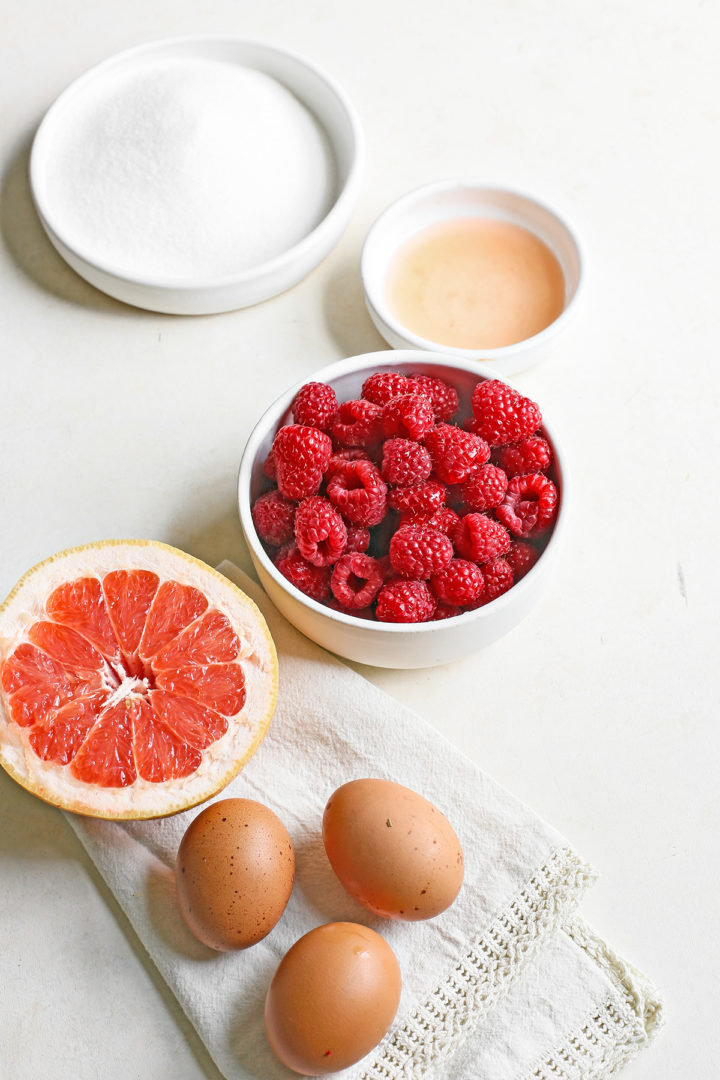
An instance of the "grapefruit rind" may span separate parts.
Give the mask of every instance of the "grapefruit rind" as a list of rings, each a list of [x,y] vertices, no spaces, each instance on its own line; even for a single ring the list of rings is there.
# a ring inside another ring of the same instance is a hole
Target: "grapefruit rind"
[[[26,733],[9,716],[0,689],[0,765],[19,784],[49,804],[84,815],[117,820],[153,818],[177,813],[203,802],[226,786],[254,754],[266,733],[277,703],[278,665],[275,647],[263,615],[255,603],[230,580],[195,557],[165,544],[146,540],[107,540],[61,551],[33,567],[21,578],[0,607],[0,667],[17,645],[26,640],[31,626],[45,617],[44,601],[59,584],[87,575],[101,576],[114,570],[129,568],[153,571],[163,580],[170,579],[201,589],[211,605],[227,616],[241,643],[241,657],[247,692],[244,707],[229,721],[227,732],[205,750],[199,768],[188,777],[154,783],[138,778],[129,788],[105,788],[76,781],[65,767],[40,760],[29,747]]]

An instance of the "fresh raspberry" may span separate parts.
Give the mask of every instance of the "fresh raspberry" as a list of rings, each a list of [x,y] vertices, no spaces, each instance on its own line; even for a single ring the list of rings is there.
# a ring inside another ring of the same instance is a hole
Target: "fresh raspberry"
[[[424,525],[438,530],[449,536],[459,520],[459,516],[455,511],[448,507],[441,507],[433,513],[424,514],[410,515],[406,514],[401,516],[400,522],[400,526],[409,525]]]
[[[289,425],[280,429],[276,435],[273,443],[272,452],[276,468],[278,489],[288,498],[298,500],[317,493],[332,452],[332,443],[328,435],[315,428],[301,425]]]
[[[397,372],[379,372],[370,376],[363,384],[360,396],[380,406],[384,405],[393,398],[401,394],[410,392],[411,388],[410,383],[407,377]]]
[[[330,595],[330,580],[331,570],[329,566],[315,566],[303,558],[296,545],[289,545],[278,553],[275,564],[280,573],[284,575],[295,587],[318,602],[324,602]]]
[[[255,502],[252,508],[252,517],[258,535],[265,543],[279,547],[291,541],[294,535],[294,517],[296,509],[296,504],[287,500],[279,491],[275,490],[260,496]]]
[[[496,466],[488,464],[484,464],[460,486],[459,493],[466,507],[472,512],[481,512],[494,508],[502,502],[506,492],[508,483],[507,477],[504,471]]]
[[[336,470],[349,461],[358,460],[370,460],[368,453],[360,448],[346,448],[334,452],[331,456],[327,467],[324,474],[324,478],[327,482]]]
[[[430,453],[435,475],[442,481],[448,484],[462,483],[478,468],[490,458],[490,450],[486,442],[478,436],[451,425],[439,424],[425,436],[424,444]]]
[[[379,524],[385,516],[387,507],[387,487],[375,466],[370,461],[360,460],[348,462],[336,471],[327,484],[327,497],[349,524],[371,526]]]
[[[430,586],[433,593],[440,602],[457,607],[465,606],[475,601],[483,591],[484,581],[483,571],[473,562],[457,558],[453,558],[445,568],[430,578]]]
[[[459,515],[449,507],[442,507],[429,517],[426,523],[428,526],[435,528],[449,536],[459,520]]]
[[[442,603],[438,603],[433,616],[433,621],[438,621],[453,617],[462,614],[462,609]]]
[[[384,583],[384,575],[376,560],[369,556],[358,553],[344,554],[333,569],[330,583],[333,594],[339,603],[347,610],[357,610],[368,607],[374,600]]]
[[[452,538],[457,554],[462,558],[481,564],[505,553],[509,548],[511,540],[507,531],[501,524],[485,515],[471,512],[463,517],[453,531]]]
[[[503,447],[497,452],[496,457],[497,464],[503,469],[509,478],[520,475],[545,471],[550,466],[552,459],[551,449],[547,441],[539,436],[531,436],[518,442]]]
[[[509,590],[514,582],[513,570],[506,559],[501,556],[486,563],[483,567],[484,587],[476,602],[472,603],[471,608],[475,608],[483,606]]]
[[[446,494],[445,485],[438,481],[430,479],[415,485],[394,488],[388,494],[388,502],[390,506],[404,514],[430,514],[441,508],[445,502]]]
[[[481,423],[475,416],[471,416],[463,420],[462,425],[463,430],[470,432],[474,434],[479,434]]]
[[[319,382],[308,382],[297,392],[292,404],[292,412],[295,423],[306,426],[315,427],[324,431],[328,431],[338,409],[338,401],[335,391],[329,385]]]
[[[331,434],[340,445],[346,447],[367,447],[376,444],[382,436],[382,407],[364,399],[358,399],[344,402],[340,406],[331,427]]]
[[[454,388],[439,378],[419,374],[410,376],[410,381],[414,389],[428,397],[432,404],[436,422],[449,421],[455,414],[459,406],[458,394]]]
[[[382,415],[383,430],[386,437],[398,436],[414,440],[421,440],[434,427],[434,415],[432,405],[428,398],[419,394],[405,393],[393,398],[383,406]]]
[[[523,396],[500,380],[486,380],[477,384],[472,396],[472,409],[478,424],[472,429],[492,446],[499,446],[519,441],[533,434],[540,426],[542,419],[538,406],[528,398]]]
[[[432,464],[429,451],[423,446],[416,442],[400,438],[391,438],[386,440],[383,446],[381,473],[385,481],[389,484],[403,486],[415,484],[425,480],[429,477],[432,470]]]
[[[266,476],[273,481],[276,481],[276,467],[272,447],[263,464],[263,471]]]
[[[347,542],[347,528],[340,514],[327,499],[320,496],[313,496],[304,500],[296,510],[294,527],[297,546],[302,556],[309,562],[316,566],[326,566],[335,563],[345,551]]]
[[[432,619],[437,604],[425,581],[404,580],[406,581],[394,581],[384,585],[378,595],[376,611],[377,619],[384,622],[405,623],[425,622]]]
[[[510,548],[505,557],[514,572],[515,581],[519,580],[527,574],[530,569],[534,566],[538,559],[540,554],[539,550],[530,543],[520,540],[515,540],[511,543]]]
[[[428,578],[448,565],[453,555],[452,541],[443,533],[425,526],[411,526],[400,527],[392,537],[389,550],[391,564],[394,570],[408,578]]]
[[[347,525],[347,536],[346,553],[366,553],[370,543],[370,533],[367,527],[356,525]]]
[[[339,404],[332,386],[314,381],[302,385],[292,404],[292,423],[279,430],[262,468],[278,488],[258,498],[252,508],[256,531],[268,549],[278,549],[274,563],[295,587],[334,610],[360,618],[403,623],[455,617],[492,601],[524,576],[539,558],[544,542],[525,541],[553,527],[560,495],[545,473],[552,462],[552,449],[540,430],[541,414],[536,404],[497,379],[478,382],[472,395],[473,416],[462,421],[456,389],[436,376],[383,371],[366,378],[359,398]]]
[[[524,538],[538,535],[545,531],[553,521],[557,513],[558,493],[552,481],[542,474],[537,473],[513,477],[508,484],[508,488],[503,502],[495,511],[497,519],[515,535]]]

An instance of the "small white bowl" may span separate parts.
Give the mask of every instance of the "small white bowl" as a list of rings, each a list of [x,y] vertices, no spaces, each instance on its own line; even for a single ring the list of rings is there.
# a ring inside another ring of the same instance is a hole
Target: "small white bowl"
[[[238,476],[238,499],[241,524],[259,580],[280,612],[305,635],[334,653],[356,662],[387,668],[422,668],[455,661],[492,643],[515,627],[538,601],[550,579],[567,517],[569,486],[566,458],[550,426],[543,418],[543,430],[554,451],[554,464],[560,495],[558,515],[548,542],[535,566],[505,594],[477,610],[443,620],[418,624],[394,624],[364,620],[337,612],[302,593],[277,570],[256,533],[250,510],[255,500],[268,487],[263,465],[278,429],[290,421],[292,400],[300,387],[310,380],[331,384],[341,401],[358,397],[364,380],[375,371],[394,371],[435,375],[451,383],[467,403],[478,380],[497,377],[492,369],[472,361],[412,350],[372,352],[340,361],[315,372],[280,395],[259,419],[246,444]]]
[[[553,340],[566,325],[575,308],[582,278],[582,261],[578,240],[567,223],[548,207],[528,196],[511,190],[452,180],[444,180],[415,189],[390,205],[378,218],[369,231],[362,251],[361,272],[366,303],[371,317],[380,334],[394,348],[419,348],[463,359],[479,359],[490,364],[495,375],[513,374],[533,366],[546,358]],[[565,302],[563,311],[548,327],[531,337],[511,345],[486,349],[469,349],[452,347],[422,338],[400,323],[389,308],[387,298],[387,281],[390,264],[401,246],[419,231],[438,222],[468,217],[489,218],[500,220],[526,228],[542,240],[558,260],[565,280]]]
[[[60,254],[79,275],[105,293],[134,306],[170,314],[206,314],[233,310],[259,303],[291,287],[313,270],[337,243],[350,218],[360,187],[364,142],[356,111],[338,84],[310,62],[290,52],[266,44],[225,37],[202,36],[165,39],[133,48],[105,60],[74,81],[55,101],[41,123],[34,140],[30,163],[30,183],[35,206],[47,235]],[[327,138],[330,152],[328,182],[334,183],[334,201],[321,221],[292,247],[258,264],[216,278],[164,279],[144,273],[141,266],[131,269],[113,265],[110,258],[101,258],[73,235],[73,229],[55,207],[52,194],[56,149],[73,129],[76,110],[121,76],[129,85],[135,75],[144,76],[169,60],[216,61],[262,72],[289,90],[318,121]]]

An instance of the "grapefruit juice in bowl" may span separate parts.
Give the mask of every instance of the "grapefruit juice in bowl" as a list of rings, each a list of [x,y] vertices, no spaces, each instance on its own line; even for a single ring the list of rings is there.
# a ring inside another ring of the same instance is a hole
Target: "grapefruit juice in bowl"
[[[238,483],[240,519],[259,579],[275,604],[294,625],[314,641],[348,659],[383,667],[422,667],[451,662],[484,647],[513,628],[529,612],[547,586],[567,514],[568,482],[565,456],[545,418],[538,436],[550,449],[552,460],[549,473],[557,503],[553,520],[540,539],[531,537],[537,556],[530,568],[523,566],[514,577],[514,584],[489,601],[478,596],[479,606],[447,611],[454,606],[441,601],[443,582],[412,562],[403,568],[403,549],[411,555],[416,533],[397,538],[397,526],[415,524],[418,515],[391,508],[378,525],[370,526],[371,540],[365,554],[384,567],[391,585],[399,579],[422,575],[433,598],[434,617],[408,622],[379,620],[380,593],[365,611],[353,612],[326,588],[327,580],[335,576],[335,566],[309,572],[314,583],[326,572],[325,583],[317,590],[311,582],[308,595],[306,579],[295,574],[294,559],[303,571],[305,560],[299,561],[296,542],[288,541],[285,551],[264,543],[252,514],[259,498],[266,497],[276,484],[268,478],[268,458],[278,431],[293,424],[293,403],[299,390],[309,382],[330,385],[339,402],[357,402],[368,379],[376,374],[429,377],[441,380],[456,391],[461,405],[453,424],[435,423],[435,430],[444,436],[448,426],[461,430],[457,419],[471,422],[473,393],[481,381],[515,392],[503,381],[494,380],[494,372],[471,361],[411,350],[372,353],[331,364],[291,388],[270,406],[251,433],[242,459]],[[485,541],[473,531],[479,523],[481,534],[492,531],[491,544],[506,530],[481,510],[465,528],[467,535],[448,544],[446,535],[436,540],[429,557],[445,562],[449,546],[453,563],[464,554],[468,563],[479,553],[472,545]],[[387,438],[370,452],[377,462],[347,471],[380,473]],[[458,513],[444,502],[445,528],[452,529],[451,516],[464,519],[469,507],[458,505]],[[458,485],[440,483],[429,477],[425,489],[446,487],[455,501]],[[516,549],[527,544],[519,535],[508,536]],[[291,550],[291,565],[282,572],[279,565]],[[323,480],[322,492],[315,497],[326,503],[328,484]],[[391,562],[399,560],[404,572],[397,573]],[[430,529],[442,528],[443,522],[437,518]],[[388,484],[390,495],[401,487]],[[303,500],[285,500],[298,506]],[[333,451],[341,450],[336,439]]]
[[[559,262],[544,242],[522,226],[490,218],[465,217],[430,224],[403,244],[388,267],[387,302],[398,321],[424,339],[463,349],[491,349],[514,345],[546,329],[562,312],[565,300],[565,282]]]
[[[576,306],[582,278],[582,260],[577,238],[565,220],[544,204],[519,192],[449,179],[415,189],[389,206],[371,227],[363,247],[361,270],[367,308],[377,329],[389,344],[397,348],[411,347],[444,352],[454,357],[479,359],[490,364],[497,373],[505,375],[524,370],[545,359],[557,334],[565,327]]]

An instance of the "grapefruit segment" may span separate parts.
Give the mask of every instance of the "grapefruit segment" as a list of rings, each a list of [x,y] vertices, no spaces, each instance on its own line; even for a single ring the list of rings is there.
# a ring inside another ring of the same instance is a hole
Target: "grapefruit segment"
[[[211,610],[195,621],[153,657],[153,666],[158,670],[176,667],[183,664],[223,663],[235,660],[240,652],[240,643],[227,617],[215,610]]]
[[[227,718],[214,710],[196,701],[160,691],[155,691],[151,696],[152,707],[156,715],[162,722],[190,745],[203,750],[224,734],[228,726]]]
[[[70,688],[70,682],[62,666],[33,644],[21,643],[3,664],[1,684],[6,694],[11,695],[29,685],[46,686],[61,693],[65,687]]]
[[[148,615],[139,649],[140,655],[146,659],[150,659],[165,645],[171,641],[187,626],[208,607],[207,598],[198,589],[172,581],[165,581],[160,586]]]
[[[54,590],[47,600],[46,605],[47,613],[53,621],[72,628],[82,635],[106,657],[119,658],[118,644],[109,618],[102,591],[101,584],[97,577],[85,577],[65,583]]]
[[[227,716],[233,716],[241,710],[246,700],[245,679],[241,667],[237,664],[227,663],[223,664],[216,663],[206,665],[171,668],[158,672],[156,679],[157,690],[164,690],[210,706]]]
[[[154,572],[139,570],[117,570],[105,575],[102,584],[110,620],[123,653],[129,656],[137,652],[150,608],[160,583],[158,576]]]
[[[61,765],[66,765],[74,758],[89,732],[94,725],[106,701],[103,691],[80,697],[50,712],[35,724],[29,734],[29,742],[37,756],[45,761],[51,761]]]
[[[196,771],[202,760],[202,753],[179,737],[160,721],[151,706],[146,701],[139,701],[135,710],[133,719],[135,735],[135,751],[138,773],[145,780],[155,783],[186,776]]]
[[[4,664],[2,672],[2,687],[9,699],[12,718],[17,724],[23,727],[32,725],[40,717],[50,710],[58,707],[72,697],[73,690],[71,682],[63,667],[46,654],[32,644],[23,643],[19,646]]]
[[[125,787],[133,783],[137,776],[133,751],[133,726],[132,722],[133,706],[128,698],[106,708],[92,728],[69,765],[69,769],[74,777],[87,783],[107,787]]]
[[[112,818],[154,817],[184,809],[208,798],[226,784],[257,748],[270,722],[277,694],[277,658],[266,624],[252,601],[221,575],[186,554],[152,541],[109,541],[59,554],[30,571],[0,607],[0,764],[25,787],[57,805],[78,812]]]
[[[42,621],[31,626],[28,635],[29,640],[50,657],[71,671],[100,671],[104,666],[104,657],[81,634],[69,627],[54,622]]]

